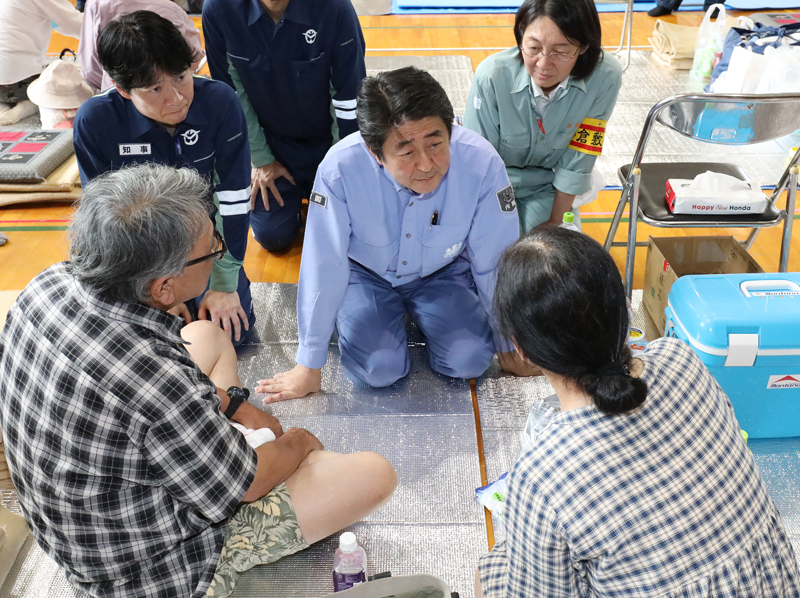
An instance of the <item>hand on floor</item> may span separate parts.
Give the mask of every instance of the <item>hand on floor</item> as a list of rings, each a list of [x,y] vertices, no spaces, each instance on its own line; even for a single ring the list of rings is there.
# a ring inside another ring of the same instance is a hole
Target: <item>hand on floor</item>
[[[274,378],[259,380],[255,389],[255,393],[270,393],[263,400],[264,404],[295,398],[299,398],[320,390],[321,386],[321,369],[312,369],[298,364],[291,370],[276,374]]]

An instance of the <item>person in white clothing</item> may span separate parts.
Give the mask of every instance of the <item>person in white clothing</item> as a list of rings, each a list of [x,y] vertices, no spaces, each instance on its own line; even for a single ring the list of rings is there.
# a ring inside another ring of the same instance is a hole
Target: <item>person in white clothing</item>
[[[28,99],[27,88],[41,73],[46,63],[45,55],[48,48],[53,21],[62,35],[79,38],[83,15],[67,0],[0,0],[0,125],[13,124],[37,111],[37,107]]]

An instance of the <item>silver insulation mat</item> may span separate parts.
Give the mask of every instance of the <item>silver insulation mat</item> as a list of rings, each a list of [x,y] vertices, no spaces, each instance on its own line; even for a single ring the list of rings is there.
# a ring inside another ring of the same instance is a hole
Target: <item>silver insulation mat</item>
[[[646,115],[658,101],[679,94],[691,92],[688,71],[672,70],[654,63],[651,51],[635,50],[631,54],[631,65],[623,75],[622,86],[614,112],[608,122],[603,152],[596,164],[598,169],[604,176],[607,185],[614,186],[620,185],[617,173],[619,167],[630,163],[638,143]],[[786,166],[789,156],[786,150],[774,141],[743,147],[704,143],[684,137],[660,125],[656,125],[643,158],[643,162],[730,162],[741,166],[763,186],[775,185]]]
[[[308,398],[273,404],[265,408],[279,418],[284,428],[305,427],[317,435],[327,449],[341,452],[374,451],[386,457],[397,470],[399,482],[395,496],[386,506],[348,529],[355,532],[367,551],[371,573],[389,570],[395,575],[427,573],[440,577],[463,596],[473,596],[473,577],[478,557],[488,549],[483,514],[474,499],[474,489],[481,484],[476,433],[469,382],[447,378],[429,370],[423,336],[411,322],[407,327],[411,360],[410,376],[387,388],[373,389],[353,379],[342,369],[337,346],[333,341],[323,378],[323,391]],[[244,385],[253,388],[257,380],[292,367],[297,347],[296,284],[252,284],[252,290],[257,317],[257,341],[238,349],[240,372]],[[316,598],[332,592],[331,568],[337,539],[335,535],[299,554],[268,566],[258,567],[243,575],[233,596],[259,598]],[[67,583],[59,567],[29,538],[0,595],[25,598],[84,597]],[[0,500],[10,511],[20,513],[14,489],[0,486]],[[261,397],[255,397],[250,402],[262,408]]]
[[[442,85],[452,104],[455,116],[463,116],[466,109],[466,103],[473,75],[472,62],[468,56],[458,55],[440,55],[422,56],[409,55],[405,56],[366,56],[366,63],[367,75],[371,76],[381,71],[392,70],[408,66],[414,66],[427,71]]]

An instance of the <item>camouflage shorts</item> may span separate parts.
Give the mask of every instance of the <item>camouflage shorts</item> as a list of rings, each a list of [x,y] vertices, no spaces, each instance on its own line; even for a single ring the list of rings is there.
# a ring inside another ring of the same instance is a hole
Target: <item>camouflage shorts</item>
[[[223,546],[214,576],[205,596],[212,597],[227,597],[233,591],[240,574],[255,566],[274,562],[284,557],[309,547],[302,536],[288,490],[285,484],[281,483],[265,496],[255,502],[242,505],[227,524]]]

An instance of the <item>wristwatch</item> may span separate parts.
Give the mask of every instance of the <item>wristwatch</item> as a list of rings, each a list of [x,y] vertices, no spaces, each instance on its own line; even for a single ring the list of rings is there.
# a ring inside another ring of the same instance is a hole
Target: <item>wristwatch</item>
[[[243,402],[246,402],[251,393],[248,389],[235,386],[231,386],[226,391],[229,398],[229,402],[224,414],[226,418],[231,419]]]

